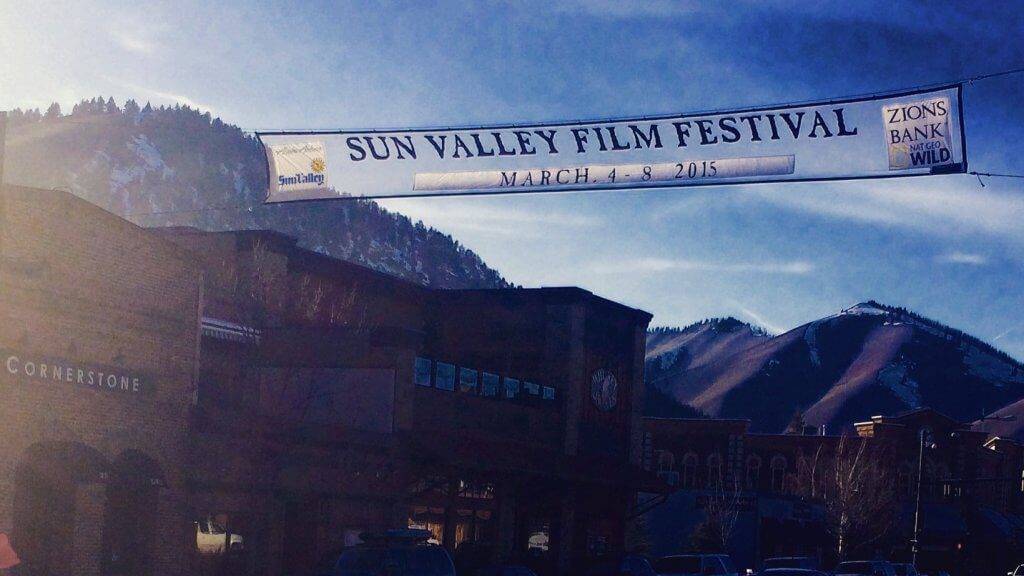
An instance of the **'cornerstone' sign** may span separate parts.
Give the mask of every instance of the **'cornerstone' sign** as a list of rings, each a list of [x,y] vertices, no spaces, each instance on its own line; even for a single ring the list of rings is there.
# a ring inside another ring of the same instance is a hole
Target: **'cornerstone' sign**
[[[107,392],[133,395],[153,393],[153,385],[145,376],[120,368],[84,363],[73,360],[51,358],[16,352],[0,350],[0,358],[2,362],[0,373],[7,377],[39,383],[57,383],[77,385]]]

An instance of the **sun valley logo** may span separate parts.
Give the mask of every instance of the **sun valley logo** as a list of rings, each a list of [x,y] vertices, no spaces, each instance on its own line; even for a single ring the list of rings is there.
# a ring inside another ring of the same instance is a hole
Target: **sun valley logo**
[[[327,185],[327,172],[325,148],[322,142],[309,142],[305,143],[286,144],[270,147],[272,157],[275,169],[278,189],[284,189],[295,191],[306,189],[317,188]]]

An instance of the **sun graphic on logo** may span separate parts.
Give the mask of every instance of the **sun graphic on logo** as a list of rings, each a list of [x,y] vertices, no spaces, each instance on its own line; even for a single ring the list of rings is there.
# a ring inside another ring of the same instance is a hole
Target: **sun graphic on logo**
[[[315,173],[320,173],[324,172],[325,168],[325,161],[321,158],[314,158],[311,163],[311,170]]]

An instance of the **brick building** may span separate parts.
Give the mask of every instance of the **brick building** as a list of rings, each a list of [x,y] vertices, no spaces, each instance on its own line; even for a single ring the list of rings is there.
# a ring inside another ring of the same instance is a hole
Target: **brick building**
[[[0,526],[33,574],[122,574],[159,576],[224,571],[257,574],[307,573],[370,530],[399,526],[422,526],[461,560],[472,556],[523,557],[545,572],[568,572],[601,550],[623,547],[636,490],[647,478],[641,468],[644,334],[651,316],[576,288],[493,290],[433,290],[299,248],[287,237],[267,232],[204,233],[188,229],[144,230],[61,191],[5,187],[0,238]]]
[[[1018,442],[992,437],[969,424],[959,423],[928,408],[896,416],[876,416],[855,426],[847,435],[823,435],[820,431],[796,426],[787,434],[758,434],[748,432],[748,420],[645,418],[649,457],[646,466],[678,489],[663,506],[650,512],[658,533],[657,552],[670,553],[686,545],[687,533],[702,519],[701,497],[721,485],[734,486],[741,492],[740,516],[731,550],[739,563],[755,567],[764,558],[783,555],[812,555],[830,561],[821,506],[805,489],[814,462],[829,462],[846,442],[848,454],[862,442],[871,458],[877,459],[895,491],[896,521],[887,538],[872,549],[857,554],[879,554],[888,558],[910,560],[921,433],[926,437],[922,483],[922,566],[946,569],[969,566],[992,573],[1014,568],[1024,554],[1024,484],[1024,450]]]
[[[0,226],[0,470],[0,531],[10,534],[15,549],[34,574],[179,574],[186,570],[188,557],[181,553],[192,537],[186,511],[187,428],[197,367],[200,272],[181,248],[66,193],[7,186],[2,192],[6,210]]]
[[[650,316],[575,288],[496,290],[432,290],[298,248],[292,239],[268,232],[215,233],[173,228],[159,233],[195,253],[207,272],[199,393],[193,424],[192,509],[199,523],[213,518],[227,533],[243,538],[251,571],[271,574],[306,570],[331,559],[363,531],[401,525],[426,528],[461,561],[472,545],[475,554],[504,557],[523,556],[544,570],[565,572],[601,549],[621,547],[633,495],[640,480],[643,342]]]

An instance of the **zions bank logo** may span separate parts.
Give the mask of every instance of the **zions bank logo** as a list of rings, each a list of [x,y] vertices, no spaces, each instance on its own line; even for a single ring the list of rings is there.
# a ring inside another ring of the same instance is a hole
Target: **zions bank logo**
[[[279,190],[296,191],[319,188],[327,185],[327,169],[325,148],[323,142],[309,142],[285,144],[271,147],[275,170],[277,175],[277,186]]]

